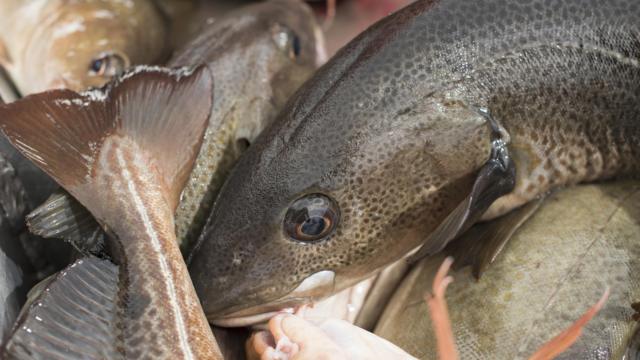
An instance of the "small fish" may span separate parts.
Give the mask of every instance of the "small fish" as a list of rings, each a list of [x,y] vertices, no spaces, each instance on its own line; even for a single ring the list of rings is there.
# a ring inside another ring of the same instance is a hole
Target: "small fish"
[[[5,0],[0,3],[0,65],[6,69],[21,94],[26,95],[54,88],[68,88],[78,91],[91,87],[101,86],[130,66],[137,64],[152,64],[165,60],[169,50],[166,46],[168,34],[168,20],[152,0],[107,1],[101,0]]]
[[[622,359],[638,327],[631,304],[640,300],[640,280],[637,275],[640,270],[640,248],[636,245],[640,234],[640,181],[622,181],[597,185],[582,185],[555,192],[517,232],[490,268],[477,280],[468,267],[452,273],[455,281],[447,287],[447,301],[452,328],[461,359],[521,359],[531,354],[553,334],[557,334],[594,303],[606,286],[610,287],[610,295],[605,305],[583,330],[580,339],[558,359]],[[388,305],[375,330],[377,334],[393,342],[419,358],[436,359],[435,333],[426,317],[427,307],[422,300],[442,260],[440,255],[421,261],[404,280]]]
[[[121,335],[116,350],[127,357],[149,356],[166,359],[221,359],[220,352],[201,308],[175,238],[173,216],[181,191],[195,161],[210,115],[213,96],[213,80],[209,70],[203,66],[192,70],[137,67],[100,89],[79,93],[68,90],[56,90],[33,95],[0,107],[0,128],[15,147],[47,173],[89,210],[110,236],[107,243],[111,257],[118,268],[118,301],[122,302]],[[67,337],[65,331],[46,335],[56,339],[56,346],[63,344],[63,349],[82,349],[102,340],[91,337]],[[82,320],[97,327],[104,320],[100,312],[83,312]],[[90,275],[83,275],[83,281],[75,281],[81,294],[83,288],[94,283]],[[56,301],[65,302],[63,296]]]
[[[200,234],[219,189],[235,162],[267,124],[271,122],[282,108],[289,97],[313,72],[324,60],[323,39],[320,29],[308,7],[298,0],[272,0],[267,2],[243,7],[210,24],[194,39],[177,52],[169,63],[172,67],[208,64],[216,80],[212,113],[199,154],[192,172],[182,193],[175,218],[177,239],[184,249],[192,245]],[[85,252],[94,245],[85,246],[79,243],[88,236],[92,237],[98,227],[68,198],[53,197],[28,217],[29,223],[34,233],[44,237],[61,237],[75,244]]]
[[[505,0],[420,0],[378,22],[342,49],[307,82],[273,124],[266,128],[237,164],[221,190],[207,225],[187,263],[209,321],[243,324],[264,319],[280,309],[314,301],[339,291],[413,252],[414,259],[436,253],[475,223],[514,211],[511,222],[486,233],[495,246],[471,259],[484,263],[496,255],[514,228],[533,212],[529,207],[517,208],[559,186],[637,174],[640,169],[640,70],[639,61],[640,7],[630,0],[600,2],[579,0],[552,2],[537,0],[515,3]]]

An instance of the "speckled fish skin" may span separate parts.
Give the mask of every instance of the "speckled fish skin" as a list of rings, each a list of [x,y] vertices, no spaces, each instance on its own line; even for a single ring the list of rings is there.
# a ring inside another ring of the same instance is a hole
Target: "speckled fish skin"
[[[170,66],[193,66],[207,62],[216,80],[213,109],[202,147],[189,180],[183,191],[180,203],[176,213],[176,232],[178,240],[184,247],[195,242],[203,227],[220,187],[238,158],[268,123],[272,121],[291,95],[313,72],[324,59],[324,48],[321,30],[308,6],[299,0],[272,0],[264,3],[242,7],[209,24],[199,36],[186,45],[170,62]]]
[[[490,131],[486,119],[478,115],[477,108],[487,108],[510,136],[509,150],[516,166],[517,180],[514,192],[496,202],[484,217],[494,217],[556,186],[637,172],[640,101],[639,32],[640,3],[630,0],[601,1],[581,0],[558,1],[444,0],[418,2],[380,21],[344,48],[300,90],[274,124],[268,127],[239,162],[220,193],[209,222],[190,260],[190,271],[208,318],[253,314],[311,299],[284,299],[299,284],[316,271],[335,271],[334,293],[394,261],[421,245],[433,230],[469,192],[475,175],[490,156]],[[314,193],[326,194],[338,204],[341,218],[333,234],[311,245],[293,241],[283,232],[283,219],[291,203],[302,196]]]
[[[632,318],[634,312],[630,305],[640,297],[638,272],[640,268],[640,254],[637,240],[640,235],[640,225],[637,220],[640,215],[640,183],[635,180],[596,185],[582,185],[553,194],[523,227],[518,230],[494,264],[477,280],[467,268],[451,273],[455,281],[448,287],[446,296],[454,334],[461,359],[525,359],[555,334],[559,333],[589,308],[607,286],[612,290],[604,308],[589,322],[577,343],[558,359],[621,359],[639,325]],[[421,262],[404,281],[389,304],[376,328],[376,332],[421,359],[436,359],[435,340],[426,304],[422,301],[443,258],[438,256]]]
[[[101,86],[111,79],[113,74],[98,75],[90,73],[92,61],[106,54],[116,54],[124,60],[123,65],[152,64],[167,59],[168,21],[152,0],[83,0],[79,1],[63,0],[8,0],[0,2],[0,59],[3,45],[6,53],[1,65],[5,66],[22,96],[54,88],[68,88],[78,91],[91,87]]]

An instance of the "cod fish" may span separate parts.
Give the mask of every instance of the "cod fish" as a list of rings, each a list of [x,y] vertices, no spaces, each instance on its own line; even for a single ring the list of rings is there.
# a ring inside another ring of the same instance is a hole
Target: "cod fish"
[[[187,263],[208,320],[244,324],[268,318],[280,309],[314,301],[337,292],[415,251],[413,259],[436,253],[473,224],[505,214],[559,186],[638,174],[640,154],[640,40],[640,7],[634,0],[592,1],[424,0],[418,1],[373,25],[341,50],[298,91],[272,125],[266,128],[237,164],[221,190],[207,224]],[[488,232],[486,236],[506,234],[532,212],[526,206],[510,223]],[[472,259],[482,262],[493,257],[507,239],[507,235],[495,246]]]
[[[195,242],[203,227],[219,189],[235,162],[268,123],[273,120],[288,98],[312,73],[318,65],[324,61],[324,53],[322,33],[307,5],[295,0],[272,0],[264,3],[247,6],[230,13],[224,18],[209,25],[194,39],[180,50],[168,64],[173,67],[207,63],[216,80],[211,117],[195,165],[183,191],[175,217],[177,238],[183,248]],[[87,214],[67,196],[56,195],[29,216],[29,224],[34,233],[46,237],[59,237],[67,239],[85,250],[94,246],[78,244],[90,234],[96,234],[97,224],[86,220]]]
[[[94,347],[105,339],[97,339],[105,322],[116,323],[111,331],[119,331],[116,349],[121,356],[132,358],[149,356],[166,359],[221,359],[220,352],[201,308],[175,238],[173,215],[182,189],[195,160],[210,115],[213,93],[213,81],[210,71],[204,66],[191,70],[185,68],[173,70],[144,67],[134,68],[103,88],[78,94],[70,90],[56,90],[34,95],[0,107],[0,127],[9,140],[27,157],[51,176],[93,214],[110,235],[107,243],[111,258],[118,267],[118,319],[105,317],[103,311],[89,312],[76,308],[82,315],[64,306],[48,306],[49,316],[55,320],[64,310],[83,320],[82,333],[90,336],[75,337],[61,331],[45,335],[50,341],[30,350],[42,356],[55,350],[76,357],[84,357],[82,349]],[[64,304],[70,294],[87,294],[104,282],[94,282],[103,266],[95,266],[95,270],[82,273],[79,280],[59,283],[58,296],[48,300]],[[101,297],[101,302],[112,303],[113,297]]]
[[[156,63],[165,60],[169,50],[166,46],[168,34],[168,20],[152,0],[109,1],[105,0],[2,0],[0,4],[0,66],[6,69],[20,93],[26,95],[54,88],[68,88],[78,91],[103,85],[113,77],[120,74],[131,65]]]
[[[552,335],[561,331],[595,301],[606,286],[610,287],[611,293],[605,305],[583,330],[580,339],[559,359],[622,359],[638,326],[631,304],[640,300],[640,248],[636,245],[640,232],[640,181],[622,181],[598,185],[581,185],[554,193],[516,233],[490,268],[477,280],[468,267],[452,273],[455,280],[448,286],[446,295],[453,333],[461,359],[521,359],[530,354]],[[422,359],[436,359],[434,332],[427,318],[429,313],[423,298],[442,260],[440,255],[422,261],[401,284],[376,327],[375,332]]]

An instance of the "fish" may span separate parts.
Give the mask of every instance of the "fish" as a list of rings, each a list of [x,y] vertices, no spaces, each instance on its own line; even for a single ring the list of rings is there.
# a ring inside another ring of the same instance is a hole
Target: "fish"
[[[139,65],[101,88],[80,93],[65,89],[38,93],[0,107],[0,129],[17,149],[49,175],[91,212],[109,235],[107,244],[109,258],[118,268],[118,296],[121,331],[116,349],[121,356],[132,357],[152,356],[156,358],[221,359],[221,354],[200,305],[175,238],[173,216],[182,189],[196,157],[210,116],[213,94],[213,78],[207,67],[169,69]],[[46,335],[65,349],[92,348],[97,340],[91,337],[76,337],[60,332]],[[80,295],[94,283],[91,276],[98,276],[95,269],[81,276],[82,280],[73,281]],[[92,327],[102,326],[103,318],[100,311],[82,313],[82,319]],[[63,306],[64,296],[52,300]]]
[[[605,305],[583,330],[577,342],[557,359],[622,359],[638,327],[631,304],[640,297],[637,274],[640,264],[636,238],[640,233],[639,215],[640,183],[636,179],[599,184],[585,184],[554,192],[532,217],[518,229],[501,254],[478,281],[469,267],[461,268],[451,273],[455,281],[448,286],[446,296],[453,332],[461,359],[521,359],[531,354],[553,334],[559,333],[597,300],[606,286],[610,287],[610,295]],[[436,359],[435,334],[426,318],[430,318],[427,305],[423,301],[424,292],[428,289],[444,255],[438,255],[421,261],[403,281],[386,308],[374,332],[422,359]]]
[[[182,192],[175,217],[177,240],[183,249],[188,249],[195,242],[203,227],[219,189],[235,162],[250,145],[265,126],[272,121],[291,95],[313,72],[325,60],[322,33],[307,5],[295,0],[272,0],[267,2],[242,7],[229,13],[223,18],[210,24],[173,56],[167,65],[171,67],[192,66],[206,63],[211,70],[216,81],[213,99],[213,108],[201,147],[193,169]],[[81,207],[73,205],[74,201],[67,196],[62,198],[52,197],[29,216],[28,221],[33,232],[44,237],[64,238],[86,253],[95,248],[92,241],[84,246],[81,242],[88,237],[92,238],[99,227]]]
[[[2,305],[2,311],[0,311],[0,339],[4,339],[10,331],[24,301],[27,291],[35,283],[34,269],[24,247],[30,240],[24,221],[24,216],[29,209],[25,188],[17,176],[14,168],[7,158],[0,154],[0,268],[3,274],[0,283],[0,301]]]
[[[95,257],[89,257],[76,260],[63,270],[37,284],[29,292],[28,299],[16,323],[1,350],[2,357],[8,359],[115,359],[122,358],[117,349],[119,341],[118,322],[118,283],[119,267],[108,260]],[[86,321],[85,314],[94,314],[101,317],[101,321]],[[60,341],[60,333],[64,333],[65,341]],[[86,284],[87,279],[91,280],[90,285]],[[79,291],[83,296],[78,296]]]
[[[236,165],[221,190],[203,232],[187,260],[194,284],[209,320],[242,325],[266,319],[282,308],[311,303],[344,289],[403,257],[412,262],[438,252],[477,222],[486,221],[507,213],[514,214],[509,223],[486,233],[494,246],[471,258],[483,264],[499,252],[512,229],[533,213],[528,206],[553,188],[637,174],[640,143],[640,68],[638,64],[640,7],[628,0],[601,2],[577,0],[550,3],[540,0],[517,2],[502,0],[421,0],[377,22],[342,49],[297,92],[277,119],[265,129]]]
[[[68,0],[8,0],[0,2],[0,64],[9,74],[22,96],[55,88],[67,88],[78,91],[101,86],[130,66],[138,64],[156,64],[167,60],[170,49],[166,46],[170,23],[167,17],[152,0],[107,1],[99,0],[72,1]]]
[[[169,62],[169,66],[193,66],[206,62],[217,80],[212,114],[201,149],[192,172],[182,193],[179,206],[176,213],[176,232],[180,243],[187,247],[193,244],[202,230],[218,192],[233,165],[261,132],[275,117],[298,87],[308,79],[319,65],[326,61],[322,31],[308,5],[296,0],[272,0],[242,7],[228,14],[205,29]]]

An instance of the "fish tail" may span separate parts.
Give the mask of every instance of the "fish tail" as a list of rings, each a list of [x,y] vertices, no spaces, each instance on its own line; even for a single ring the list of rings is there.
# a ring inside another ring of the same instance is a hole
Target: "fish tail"
[[[100,89],[79,93],[69,90],[55,90],[32,95],[10,104],[0,106],[0,128],[16,148],[53,178],[88,208],[98,189],[95,180],[96,175],[104,164],[97,160],[104,145],[111,142],[106,139],[122,139],[145,151],[149,158],[155,160],[153,166],[159,175],[167,192],[167,202],[175,209],[182,189],[195,160],[208,120],[212,104],[213,82],[209,69],[203,66],[194,70],[184,69],[170,69],[140,66],[135,68],[115,81]]]

